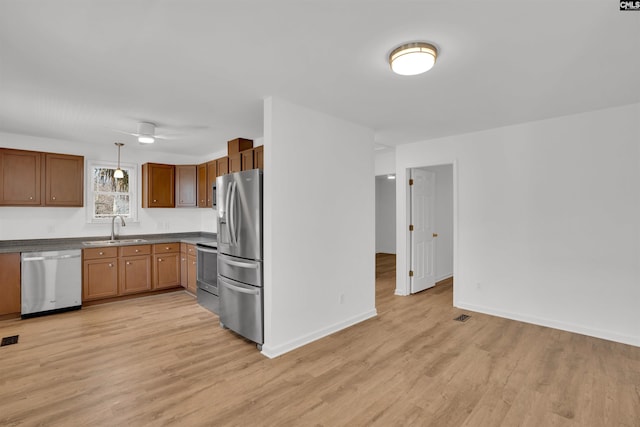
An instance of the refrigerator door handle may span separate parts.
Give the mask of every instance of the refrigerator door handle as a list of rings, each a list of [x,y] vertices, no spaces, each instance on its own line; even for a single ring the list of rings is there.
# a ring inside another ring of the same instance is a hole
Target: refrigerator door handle
[[[255,269],[259,268],[260,264],[256,263],[247,263],[231,260],[227,258],[229,257],[221,257],[224,261],[224,263],[230,265],[243,268]]]
[[[225,197],[224,204],[219,212],[219,220],[220,224],[227,224],[228,210],[229,205],[230,189],[231,184],[228,184],[226,193],[224,195]]]
[[[221,282],[222,285],[236,292],[238,292],[248,294],[255,295],[259,294],[260,290],[258,289],[252,290],[254,289],[248,289],[234,285],[223,279]]]
[[[229,228],[231,236],[231,244],[237,246],[237,237],[235,227],[235,204],[236,188],[236,184],[234,181],[231,185],[229,205],[228,211],[229,219]]]

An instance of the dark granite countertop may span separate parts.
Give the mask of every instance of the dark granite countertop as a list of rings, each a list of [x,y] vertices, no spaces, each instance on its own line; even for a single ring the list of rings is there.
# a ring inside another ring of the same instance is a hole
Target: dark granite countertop
[[[92,247],[102,247],[95,245],[86,245],[82,242],[109,240],[109,237],[93,236],[88,236],[84,237],[70,238],[48,239],[12,240],[4,240],[0,241],[0,253],[52,251],[74,249],[82,249]],[[137,235],[128,235],[118,237],[123,240],[144,239],[146,242],[136,242],[112,244],[106,244],[103,246],[117,246],[178,242],[192,244],[209,241],[216,240],[216,233],[198,232],[189,232],[187,233],[147,234]]]

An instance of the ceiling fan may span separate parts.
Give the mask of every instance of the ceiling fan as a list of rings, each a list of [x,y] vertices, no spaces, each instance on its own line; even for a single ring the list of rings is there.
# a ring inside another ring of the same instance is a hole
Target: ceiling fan
[[[138,137],[137,138],[139,143],[145,144],[149,144],[153,143],[158,139],[170,139],[177,136],[172,135],[168,135],[156,134],[156,124],[149,122],[138,122],[138,129],[137,133],[134,133],[117,130],[115,131],[122,133]]]

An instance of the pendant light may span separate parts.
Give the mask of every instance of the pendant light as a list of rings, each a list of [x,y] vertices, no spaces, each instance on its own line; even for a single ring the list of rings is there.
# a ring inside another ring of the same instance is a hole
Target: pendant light
[[[124,175],[123,171],[120,167],[120,150],[124,143],[116,142],[115,144],[118,148],[118,165],[116,170],[114,173],[114,178],[119,179],[124,177]]]
[[[392,69],[396,74],[403,75],[414,75],[421,74],[431,69],[435,64],[437,56],[437,48],[431,44],[423,42],[414,42],[402,45],[393,50],[389,56],[389,63]]]

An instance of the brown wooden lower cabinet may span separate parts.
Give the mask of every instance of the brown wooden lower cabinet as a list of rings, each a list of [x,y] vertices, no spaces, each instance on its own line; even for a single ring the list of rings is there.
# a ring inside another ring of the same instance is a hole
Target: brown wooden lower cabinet
[[[102,248],[91,248],[83,250],[83,301],[88,301],[146,292],[158,289],[166,289],[179,286],[180,265],[176,264],[179,247],[179,243],[167,243],[159,245],[138,245]]]
[[[176,287],[181,285],[180,264],[180,243],[169,243],[167,244],[157,244],[153,245],[153,277],[152,288],[155,290]]]
[[[21,312],[21,262],[20,253],[6,253],[0,255],[0,315],[19,313]]]
[[[119,286],[119,294],[122,295],[148,291],[151,290],[151,255],[140,255],[138,256],[130,256],[119,258],[119,269],[120,273]]]
[[[189,255],[187,258],[188,269],[187,282],[187,289],[194,294],[196,293],[197,289],[197,260],[196,256]]]
[[[197,288],[197,257],[196,246],[192,244],[181,243],[180,247],[181,275],[181,285],[191,293],[196,294]]]
[[[83,261],[83,300],[91,300],[118,296],[118,267],[117,258],[96,259],[91,259]]]

